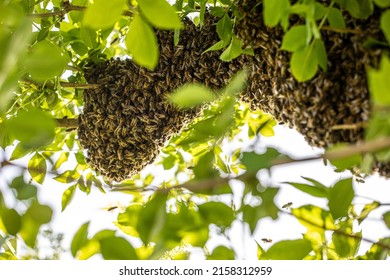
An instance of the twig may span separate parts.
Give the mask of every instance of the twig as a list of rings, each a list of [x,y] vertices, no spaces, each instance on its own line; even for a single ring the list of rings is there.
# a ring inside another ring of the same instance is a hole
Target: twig
[[[72,119],[64,118],[62,119],[55,119],[57,123],[57,126],[60,127],[65,128],[69,128],[74,129],[78,127],[78,119]]]
[[[321,29],[322,30],[335,32],[342,33],[347,33],[358,34],[362,34],[363,32],[359,30],[354,30],[341,28],[337,28],[329,26],[322,26]]]
[[[73,88],[86,89],[95,89],[99,87],[101,86],[98,84],[82,84],[74,83],[64,82],[60,82],[60,85],[63,87]]]
[[[43,18],[55,16],[59,16],[63,17],[64,16],[68,13],[72,11],[79,11],[81,12],[86,10],[86,7],[82,6],[78,6],[69,4],[68,2],[64,2],[64,7],[62,10],[54,12],[43,13],[37,14],[30,14],[29,17],[36,18]]]
[[[352,130],[359,129],[366,126],[366,123],[362,122],[358,122],[360,123],[348,124],[339,124],[332,127],[331,126],[331,130]]]

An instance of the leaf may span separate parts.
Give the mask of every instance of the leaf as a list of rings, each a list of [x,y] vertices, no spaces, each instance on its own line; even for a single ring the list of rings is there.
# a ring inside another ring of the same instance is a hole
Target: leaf
[[[47,166],[45,158],[39,153],[36,152],[31,158],[28,163],[28,170],[33,180],[34,180],[41,185],[44,181],[46,174],[47,170]]]
[[[327,54],[324,42],[320,39],[315,39],[313,43],[314,43],[314,51],[317,58],[318,64],[321,68],[322,70],[326,72],[327,70],[327,65],[328,61]]]
[[[281,49],[284,50],[293,52],[298,50],[301,48],[305,47],[307,43],[307,29],[305,25],[298,25],[290,28],[283,37]]]
[[[205,219],[207,223],[212,224],[214,224],[220,227],[230,227],[235,218],[234,215],[232,208],[221,202],[207,202],[198,206],[199,212],[204,219]]]
[[[54,179],[59,182],[64,183],[71,183],[77,181],[80,177],[81,176],[79,172],[76,170],[68,170],[61,174],[60,174],[53,178]]]
[[[388,79],[388,73],[390,73],[390,60],[387,56],[383,55],[381,61],[379,70],[377,70],[370,68],[367,70],[368,78],[368,84],[369,86],[371,99],[374,104],[380,106],[390,106],[390,95],[388,90],[390,87],[390,79]]]
[[[374,0],[375,4],[380,7],[383,8],[385,8],[390,7],[390,0]]]
[[[286,240],[280,241],[271,246],[261,257],[261,259],[280,260],[301,260],[311,252],[312,248],[310,242],[304,239],[299,239],[295,240]]]
[[[290,185],[301,191],[306,193],[310,195],[315,197],[326,198],[328,197],[328,188],[313,184],[309,184],[294,182],[283,182]]]
[[[49,144],[53,141],[55,134],[55,123],[49,115],[42,111],[35,109],[28,111],[20,110],[16,116],[6,121],[6,125],[9,132],[17,139],[21,142],[25,150],[39,148],[45,145]]]
[[[12,189],[16,190],[17,194],[17,196],[16,196],[18,200],[24,200],[36,197],[37,192],[37,188],[34,185],[28,184],[25,183],[23,176],[17,176],[19,177],[15,177],[11,183],[10,186]]]
[[[204,51],[202,54],[209,52],[209,51],[213,51],[220,50],[224,48],[228,45],[229,45],[230,41],[221,41],[223,40],[219,41]]]
[[[125,239],[122,237],[111,236],[100,240],[100,244],[101,250],[102,255],[105,260],[137,260],[138,258],[135,251],[133,246]]]
[[[380,20],[380,26],[388,42],[390,43],[390,9],[383,12],[382,12]]]
[[[329,195],[328,199],[329,199],[328,205],[331,213],[334,219],[339,219],[337,218],[343,217],[347,215],[347,211],[351,204],[355,194],[353,189],[352,182],[352,178],[348,178],[343,180],[338,181],[329,191]]]
[[[81,39],[83,40],[85,44],[88,48],[93,49],[98,45],[97,40],[97,32],[89,27],[87,26],[81,26],[80,33]]]
[[[34,201],[30,206],[25,214],[26,215],[30,217],[36,223],[40,225],[49,223],[51,220],[53,212],[51,208],[49,206],[40,204],[36,201]]]
[[[83,20],[83,24],[90,27],[95,30],[100,29],[104,29],[112,27],[119,19],[121,16],[123,11],[126,7],[126,0],[112,0],[108,1],[104,0],[94,0],[92,4],[89,6],[85,12]]]
[[[207,256],[207,260],[234,260],[235,258],[235,254],[233,250],[224,246],[219,246],[215,248],[211,254]]]
[[[231,79],[228,84],[223,91],[225,95],[230,96],[235,96],[240,93],[245,89],[247,80],[249,75],[249,73],[248,69],[244,68],[244,69],[238,71]]]
[[[264,9],[263,13],[264,17],[264,23],[269,26],[273,27],[277,25],[283,18],[288,16],[288,11],[290,7],[290,1],[288,0],[277,0],[279,1],[271,0],[264,0]]]
[[[182,108],[192,108],[201,104],[214,101],[216,98],[216,96],[211,90],[204,86],[199,84],[186,84],[177,90],[169,96],[169,101],[174,104]]]
[[[311,205],[305,205],[300,207],[291,209],[293,215],[297,218],[300,223],[304,226],[311,232],[317,232],[324,233],[325,230],[331,230],[335,229],[334,221],[329,211],[327,211],[317,206]]]
[[[21,227],[21,218],[17,211],[14,209],[2,209],[1,212],[0,222],[2,221],[7,233],[11,235],[16,235],[19,231]]]
[[[68,160],[69,156],[69,152],[62,152],[54,165],[53,168],[55,170],[59,169],[62,164]]]
[[[383,214],[383,219],[387,227],[390,229],[390,211],[387,212]]]
[[[225,14],[222,18],[218,20],[216,27],[216,29],[220,39],[224,42],[230,41],[232,35],[231,35],[233,27],[232,21],[228,15],[229,14]]]
[[[178,29],[182,28],[180,19],[174,8],[165,0],[137,0],[142,13],[147,19],[151,23],[155,26],[162,29]]]
[[[266,169],[271,167],[272,165],[272,161],[277,158],[280,154],[276,149],[272,148],[267,148],[267,151],[263,154],[260,155],[254,152],[244,152],[241,161],[246,167],[247,172],[249,173],[253,173],[258,171],[261,169]]]
[[[87,243],[88,239],[88,232],[89,222],[87,222],[82,225],[75,234],[72,240],[71,245],[71,252],[73,257],[76,257],[77,252]]]
[[[145,204],[143,208],[140,211],[138,222],[136,228],[144,244],[148,244],[155,240],[156,236],[158,236],[164,225],[167,213],[166,212],[166,203],[167,195],[165,194],[157,193],[149,202]]]
[[[299,82],[303,82],[312,79],[315,75],[318,69],[318,62],[316,54],[314,50],[314,46],[312,43],[310,46],[300,49],[294,52],[291,57],[290,64],[291,70],[293,75]]]
[[[32,47],[31,52],[26,58],[24,62],[25,67],[27,72],[31,75],[32,79],[39,81],[44,81],[62,74],[68,62],[66,58],[59,47],[54,45],[48,41],[42,41],[37,43]]]
[[[127,48],[131,54],[135,62],[141,66],[147,67],[151,70],[154,70],[158,63],[159,52],[157,42],[157,38],[153,30],[148,23],[145,22],[139,14],[134,16],[130,26],[128,33],[126,37],[125,42]]]
[[[15,160],[23,157],[30,153],[33,150],[25,148],[22,142],[19,142],[14,149],[10,157],[10,160]]]
[[[343,258],[348,258],[350,259],[354,257],[358,250],[360,246],[362,234],[361,232],[353,234],[357,237],[355,237],[347,236],[338,232],[334,232],[332,235],[332,241],[335,247],[335,250],[338,255]],[[347,232],[347,234],[352,234],[349,232]]]
[[[338,170],[345,170],[359,165],[362,161],[362,155],[358,154],[339,159],[334,160],[330,160],[331,164],[335,166]],[[328,148],[327,152],[341,150],[347,146],[344,144],[337,144],[333,146],[329,150]]]
[[[242,46],[242,42],[235,36],[233,36],[230,44],[224,52],[220,55],[220,60],[228,62],[236,58],[242,54],[243,53]]]
[[[77,184],[74,185],[70,187],[66,190],[63,192],[62,199],[62,211],[61,209],[62,213],[69,204],[72,200],[74,196],[76,190]]]
[[[380,206],[380,203],[376,201],[373,202],[368,204],[367,204],[364,206],[360,214],[357,219],[359,225],[363,222],[372,211],[376,209]]]
[[[353,17],[361,19],[365,19],[369,17],[373,12],[374,6],[372,0],[348,0],[350,1],[345,1],[345,5],[347,10]]]
[[[344,17],[339,9],[332,7],[331,7],[329,11],[327,20],[328,20],[330,26],[335,28],[344,29],[346,28]]]

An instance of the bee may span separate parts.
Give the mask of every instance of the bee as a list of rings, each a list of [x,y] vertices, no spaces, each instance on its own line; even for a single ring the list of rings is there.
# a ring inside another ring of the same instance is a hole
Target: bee
[[[271,243],[274,241],[272,239],[266,238],[262,238],[261,241],[263,241],[265,243]]]

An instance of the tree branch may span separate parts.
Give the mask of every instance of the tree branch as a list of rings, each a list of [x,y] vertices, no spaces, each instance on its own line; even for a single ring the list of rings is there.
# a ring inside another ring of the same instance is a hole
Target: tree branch
[[[58,128],[59,127],[72,129],[76,129],[78,126],[78,119],[74,118],[75,119],[62,118],[64,119],[55,119],[57,123]]]
[[[58,11],[45,13],[35,14],[30,14],[29,17],[36,18],[43,18],[55,16],[59,16],[63,17],[64,16],[68,13],[72,11],[78,11],[82,12],[86,10],[86,7],[82,6],[78,6],[69,4],[69,2],[64,2],[63,4],[64,6],[62,10]]]

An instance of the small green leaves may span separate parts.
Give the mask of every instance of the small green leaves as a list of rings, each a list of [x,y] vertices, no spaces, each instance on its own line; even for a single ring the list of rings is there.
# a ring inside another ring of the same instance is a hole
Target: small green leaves
[[[382,8],[386,8],[390,7],[390,0],[373,0],[376,5]]]
[[[217,23],[216,29],[220,39],[224,42],[228,42],[231,38],[231,35],[233,26],[232,21],[228,15],[229,14],[225,14]]]
[[[135,62],[141,66],[147,67],[152,70],[157,66],[158,62],[159,52],[158,48],[156,35],[151,27],[148,23],[144,21],[140,14],[136,14],[131,23],[130,28],[127,35],[125,40],[126,46],[133,58]]]
[[[229,227],[233,221],[234,219],[234,214],[232,208],[221,202],[208,202],[198,206],[199,210],[199,212],[204,219],[210,224],[214,224],[220,227]]]
[[[223,61],[230,61],[236,58],[243,53],[242,46],[242,42],[235,36],[233,36],[230,44],[226,49],[220,56],[220,59]]]
[[[308,194],[315,197],[326,198],[327,198],[328,194],[328,188],[319,182],[313,179],[312,179],[304,177],[301,177],[312,184],[299,183],[291,182],[284,182],[294,187],[299,190]]]
[[[28,163],[28,170],[33,180],[40,184],[42,184],[45,178],[47,169],[46,161],[45,159],[40,153],[36,152],[31,158]]]
[[[88,233],[89,221],[81,226],[74,236],[72,241],[71,244],[71,252],[73,257],[76,257],[77,252],[87,243],[88,239]]]
[[[293,52],[298,50],[301,48],[306,46],[307,40],[307,30],[306,26],[302,25],[298,25],[289,29],[283,37],[281,49],[284,50]]]
[[[390,60],[387,56],[383,55],[381,61],[379,70],[369,69],[367,71],[368,77],[368,81],[370,92],[372,102],[376,105],[381,106],[390,106],[390,95],[388,90],[390,87],[390,79],[388,79],[388,73],[390,73]]]
[[[280,154],[276,149],[272,148],[268,148],[266,152],[265,153],[260,155],[254,152],[248,152],[244,153],[241,162],[246,166],[247,172],[252,173],[264,168],[268,168],[272,166],[272,161],[277,158]]]
[[[113,0],[109,1],[101,0],[95,0],[87,9],[84,16],[83,20],[83,24],[90,27],[95,30],[108,28],[113,26],[120,17],[125,7],[126,0]]]
[[[224,246],[219,246],[215,248],[211,254],[207,256],[207,260],[234,260],[235,258],[235,254],[233,250]]]
[[[383,219],[387,227],[390,229],[390,211],[387,212],[383,214]]]
[[[296,240],[284,240],[276,243],[272,246],[264,253],[261,255],[261,259],[280,260],[301,260],[311,252],[312,248],[310,242],[305,239],[298,239]]]
[[[381,16],[380,21],[380,26],[388,42],[390,43],[390,9],[384,11]]]
[[[211,90],[204,86],[199,84],[188,84],[181,87],[169,96],[169,101],[175,104],[181,108],[191,108],[205,103],[214,101],[216,98],[216,96]]]
[[[37,188],[33,185],[25,183],[23,176],[19,176],[19,177],[14,178],[10,185],[11,188],[16,191],[17,195],[16,196],[18,200],[24,200],[36,197],[37,192]]]
[[[101,253],[104,259],[107,260],[134,260],[138,259],[138,258],[135,251],[133,247],[127,240],[122,237],[111,236],[100,240]]]
[[[24,64],[27,72],[31,75],[32,79],[39,81],[44,81],[46,80],[62,74],[68,62],[68,61],[63,54],[60,48],[47,41],[41,41],[33,46],[31,53],[27,57]]]
[[[318,69],[318,64],[316,54],[314,50],[314,45],[312,44],[307,47],[302,48],[294,52],[292,55],[290,62],[291,69],[294,76],[299,82],[307,81],[314,77]]]
[[[345,6],[348,11],[352,16],[356,18],[365,19],[367,18],[373,13],[374,7],[372,0],[348,0],[350,1],[345,1]]]
[[[150,23],[159,28],[164,29],[181,29],[181,23],[179,18],[175,10],[167,1],[163,0],[137,0],[142,13]]]
[[[13,209],[2,209],[1,214],[1,220],[8,234],[12,235],[16,235],[19,231],[21,227],[21,218],[17,211]]]
[[[276,1],[272,0],[264,0],[264,23],[269,26],[273,27],[277,25],[279,22],[284,20],[284,18],[288,18],[288,11],[290,7],[290,1],[288,0],[280,0]]]
[[[64,211],[65,209],[69,204],[72,200],[74,196],[76,190],[77,184],[70,187],[66,190],[64,192],[62,196],[62,210],[60,211]]]
[[[336,8],[332,7],[331,7],[329,11],[328,17],[327,19],[329,23],[330,26],[335,28],[344,29],[346,28],[346,26],[344,18],[340,10]]]
[[[18,140],[20,141],[23,148],[28,149],[35,149],[40,147],[51,143],[54,137],[55,133],[55,122],[51,118],[51,117],[44,112],[39,110],[32,110],[28,111],[20,110],[16,116],[6,121],[6,125],[9,132],[12,135]]]
[[[331,213],[334,219],[338,219],[347,215],[347,211],[351,204],[354,197],[354,190],[352,184],[352,178],[347,178],[349,179],[344,179],[337,182],[329,191],[329,201],[328,205]]]

